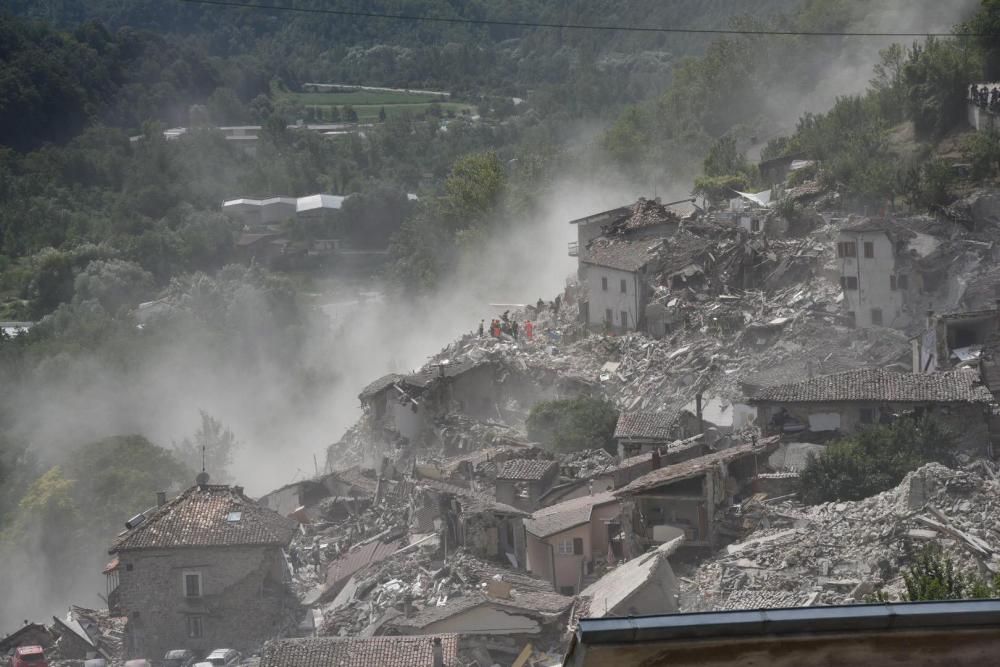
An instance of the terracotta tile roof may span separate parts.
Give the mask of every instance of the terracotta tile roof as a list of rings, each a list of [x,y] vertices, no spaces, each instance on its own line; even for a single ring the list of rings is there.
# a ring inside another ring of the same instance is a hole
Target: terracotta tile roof
[[[638,271],[656,256],[650,250],[660,245],[661,241],[654,239],[626,240],[622,239],[609,239],[600,237],[593,240],[584,248],[580,249],[580,262],[631,272]]]
[[[775,436],[756,443],[747,443],[654,470],[640,477],[613,493],[616,498],[642,492],[666,484],[702,475],[724,463],[728,463],[741,458],[759,455],[765,455],[777,448],[779,438]]]
[[[672,440],[670,433],[678,418],[678,411],[668,411],[666,412],[624,412],[620,414],[614,434],[614,439],[645,439],[661,441],[668,441]]]
[[[189,547],[266,545],[285,546],[290,542],[295,529],[295,522],[261,505],[244,495],[241,488],[222,485],[205,485],[192,487],[163,505],[152,510],[143,522],[117,539],[109,553],[115,553],[123,550]]]
[[[927,374],[894,372],[883,369],[867,368],[813,378],[799,382],[763,388],[750,397],[751,402],[846,402],[851,401],[884,402],[993,403],[993,396],[985,386],[980,385],[978,373],[971,370],[960,370]]]
[[[601,493],[574,498],[548,507],[542,508],[533,513],[530,519],[524,520],[525,530],[538,537],[543,538],[560,533],[590,521],[591,512],[594,506],[617,502],[612,492],[606,491]]]
[[[447,493],[457,497],[464,513],[472,514],[486,512],[491,512],[519,517],[527,517],[529,514],[511,506],[497,501],[492,497],[480,492],[453,484],[430,479],[422,479],[417,481],[417,488],[424,487],[439,493]]]
[[[543,480],[553,469],[558,467],[557,462],[548,460],[512,459],[499,464],[497,470],[497,479],[520,480]]]
[[[396,540],[388,542],[374,541],[352,550],[331,562],[327,568],[326,581],[327,585],[336,585],[371,565],[377,563],[393,554],[405,545],[405,541]]]
[[[461,569],[473,576],[476,584],[499,576],[503,581],[512,585],[515,590],[525,592],[554,592],[554,586],[550,580],[542,579],[525,572],[513,570],[478,559],[467,552],[463,557],[461,563]]]
[[[295,639],[280,639],[268,641],[262,649],[259,667],[432,667],[434,658],[433,651],[433,640],[440,637],[445,667],[452,667],[458,664],[458,652],[459,640],[456,634],[404,636],[384,636],[364,638],[350,637],[319,637]]]
[[[404,380],[406,384],[420,388],[427,386],[441,377],[442,370],[440,366],[430,365],[416,373],[405,376]],[[490,361],[467,359],[462,361],[450,363],[443,367],[443,373],[445,378],[453,378],[468,372],[484,366],[490,365]]]
[[[457,597],[451,598],[443,605],[431,605],[418,611],[410,617],[401,616],[392,620],[389,624],[396,627],[413,628],[421,629],[435,623],[483,605],[490,605],[533,615],[546,615],[559,614],[568,609],[573,602],[573,598],[552,592],[530,591],[521,592],[511,589],[510,598],[492,597],[481,592],[473,592]]]

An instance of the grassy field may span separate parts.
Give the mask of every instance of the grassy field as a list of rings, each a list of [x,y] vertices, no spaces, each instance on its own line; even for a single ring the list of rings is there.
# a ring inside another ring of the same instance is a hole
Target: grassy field
[[[358,115],[360,122],[368,122],[377,121],[381,109],[384,108],[387,116],[409,113],[415,115],[422,115],[432,103],[437,103],[445,111],[453,111],[456,115],[465,112],[474,113],[476,109],[472,105],[445,101],[447,98],[430,94],[399,91],[379,91],[356,90],[347,92],[318,92],[288,93],[287,98],[303,106],[317,110],[317,121],[327,117],[327,110],[333,107],[340,107],[342,112],[344,106],[351,105]]]

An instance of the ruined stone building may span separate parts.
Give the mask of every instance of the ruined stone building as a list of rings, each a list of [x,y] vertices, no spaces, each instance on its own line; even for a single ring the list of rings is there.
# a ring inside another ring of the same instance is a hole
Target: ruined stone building
[[[608,491],[571,499],[536,511],[525,523],[527,538],[527,567],[534,575],[552,581],[557,591],[565,595],[575,595],[586,586],[597,560],[606,561],[611,557],[617,559],[625,555],[621,537],[620,508],[618,500]]]
[[[455,667],[459,666],[459,636],[454,634],[432,636],[404,637],[318,637],[295,639],[280,639],[267,642],[261,653],[259,667]]]
[[[993,342],[1000,330],[1000,308],[993,308],[936,315],[930,314],[927,321],[927,326],[923,333],[912,339],[914,372],[931,373],[977,362],[984,348]]]
[[[808,439],[810,435],[827,435],[850,434],[868,426],[889,422],[901,414],[931,414],[952,427],[961,437],[964,447],[975,449],[984,447],[988,441],[988,418],[995,401],[989,390],[981,384],[978,372],[968,369],[925,374],[895,372],[883,369],[858,369],[760,389],[750,399],[750,403],[758,407],[758,424],[770,432],[793,435],[797,439]]]
[[[840,271],[840,284],[844,293],[848,316],[855,326],[862,328],[877,326],[900,328],[910,320],[905,310],[906,294],[909,290],[910,272],[897,264],[897,257],[906,245],[905,239],[899,238],[895,232],[896,226],[885,220],[867,219],[859,223],[842,229],[837,242],[837,254]]]
[[[756,476],[765,466],[767,457],[778,445],[776,441],[747,443],[651,471],[612,494],[622,501],[622,523],[625,531],[637,535],[642,544],[662,544],[683,536],[682,547],[713,548],[717,545],[715,515],[720,508],[728,506],[747,492]]]
[[[240,486],[210,485],[204,472],[197,484],[168,501],[161,495],[155,508],[130,520],[109,551],[115,557],[104,572],[114,584],[107,597],[110,610],[117,615],[126,616],[126,655],[157,658],[169,650],[185,648],[204,653],[217,648],[234,648],[243,652],[256,651],[265,639],[278,635],[296,620],[297,604],[289,589],[290,570],[283,551],[293,538],[294,523],[248,498]]]
[[[496,484],[496,497],[498,501],[519,508],[529,513],[539,506],[541,499],[552,487],[558,477],[559,467],[556,461],[540,459],[511,459],[497,465]]]
[[[695,436],[701,432],[697,417],[688,411],[672,410],[674,411],[650,412],[635,411],[620,413],[614,434],[618,447],[619,459],[624,459],[661,450],[665,452],[668,443]]]

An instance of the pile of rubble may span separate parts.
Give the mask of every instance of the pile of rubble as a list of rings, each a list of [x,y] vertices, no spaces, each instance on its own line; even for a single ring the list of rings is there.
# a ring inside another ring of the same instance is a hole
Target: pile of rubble
[[[907,475],[897,488],[860,501],[804,506],[788,501],[761,504],[756,520],[762,527],[740,542],[730,545],[682,579],[682,611],[849,603],[859,601],[880,589],[896,600],[904,591],[902,573],[927,544],[936,544],[955,562],[956,570],[991,575],[1000,571],[1000,482],[993,467],[983,460],[964,470],[953,470],[932,462]]]

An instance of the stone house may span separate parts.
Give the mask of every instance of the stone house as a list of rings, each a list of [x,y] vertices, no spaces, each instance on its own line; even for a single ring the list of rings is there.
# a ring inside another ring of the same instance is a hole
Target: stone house
[[[621,534],[620,504],[610,491],[572,499],[538,510],[524,522],[527,536],[527,567],[534,575],[552,581],[556,590],[565,595],[575,595],[586,585],[596,562],[607,560],[609,553],[616,559],[626,556]]]
[[[619,416],[613,438],[617,441],[619,459],[622,460],[655,451],[665,452],[669,443],[698,435],[701,431],[699,421],[696,416],[685,410],[675,411],[657,412],[622,412]]]
[[[614,498],[622,500],[622,524],[626,535],[636,535],[644,544],[663,544],[683,535],[685,548],[712,548],[716,547],[715,514],[718,509],[732,504],[749,489],[759,469],[763,468],[768,456],[777,446],[777,438],[761,443],[748,443],[654,470],[612,493]]]
[[[837,242],[837,259],[840,271],[840,284],[844,293],[848,317],[859,328],[878,326],[901,328],[909,322],[909,316],[905,311],[906,295],[910,288],[910,272],[896,262],[907,243],[898,232],[900,227],[885,219],[867,219],[861,222],[842,229]]]
[[[131,519],[108,552],[116,556],[104,572],[116,584],[107,599],[112,614],[128,617],[125,629],[126,655],[136,657],[161,657],[167,650],[184,648],[204,652],[223,647],[249,653],[258,649],[263,641],[296,623],[298,606],[289,588],[291,572],[283,551],[290,543],[296,524],[247,497],[240,486],[211,485],[203,472],[195,485],[168,502],[160,494],[158,506]]]
[[[531,513],[540,504],[540,500],[551,488],[559,475],[559,467],[556,461],[538,459],[511,459],[497,465],[496,486],[496,500]]]
[[[293,639],[279,639],[268,641],[262,649],[259,667],[458,667],[459,636],[454,634],[444,634],[431,636],[399,637],[316,637]]]
[[[770,432],[782,434],[794,433],[797,439],[854,433],[867,426],[890,422],[899,414],[931,414],[952,427],[961,437],[963,448],[978,449],[988,443],[988,417],[995,400],[989,390],[981,384],[978,372],[968,369],[931,373],[902,373],[881,369],[864,368],[760,389],[749,399],[758,409],[759,424]]]

